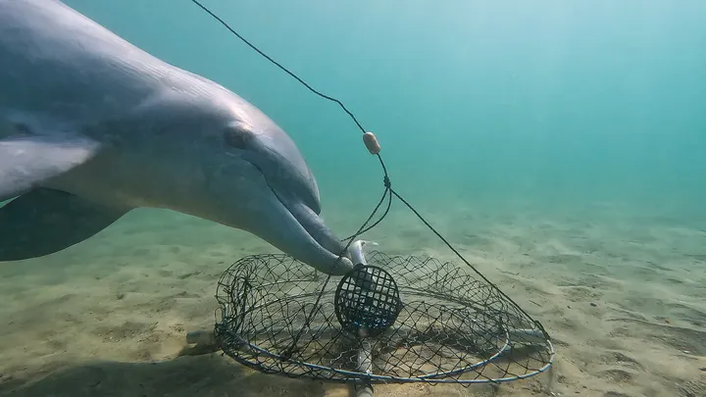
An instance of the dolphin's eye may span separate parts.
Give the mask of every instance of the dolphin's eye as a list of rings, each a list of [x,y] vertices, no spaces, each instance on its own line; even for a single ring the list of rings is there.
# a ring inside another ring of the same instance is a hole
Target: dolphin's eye
[[[242,150],[246,149],[248,145],[253,136],[251,131],[247,128],[243,128],[243,125],[239,124],[235,124],[226,128],[224,132],[224,140],[227,146]]]

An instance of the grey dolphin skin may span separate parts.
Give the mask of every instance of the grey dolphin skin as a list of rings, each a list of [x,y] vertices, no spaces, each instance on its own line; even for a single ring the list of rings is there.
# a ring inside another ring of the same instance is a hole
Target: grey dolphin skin
[[[256,107],[219,84],[166,63],[141,50],[58,0],[0,0],[0,203],[11,200],[0,208],[0,261],[24,260],[55,253],[91,237],[131,210],[140,207],[163,208],[195,216],[252,233],[286,253],[323,272],[340,276],[353,266],[347,257],[337,260],[345,246],[320,219],[319,189],[301,154],[288,135]]]

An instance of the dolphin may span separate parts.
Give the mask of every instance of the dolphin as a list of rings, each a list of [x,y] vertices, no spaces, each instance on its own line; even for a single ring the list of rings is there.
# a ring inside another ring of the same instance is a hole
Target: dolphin
[[[250,232],[298,260],[326,274],[342,275],[353,267],[342,242],[320,218],[321,206],[317,183],[295,143],[275,122],[249,102],[215,82],[165,62],[140,49],[58,0],[0,0],[0,203],[11,200],[0,208],[0,261],[16,261],[45,256],[73,246],[103,230],[131,210],[140,207],[168,209]]]

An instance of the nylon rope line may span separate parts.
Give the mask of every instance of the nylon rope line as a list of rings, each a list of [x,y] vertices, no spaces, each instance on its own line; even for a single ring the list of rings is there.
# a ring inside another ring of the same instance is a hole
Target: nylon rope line
[[[481,273],[460,254],[416,209],[392,188],[387,168],[380,153],[375,154],[379,161],[384,175],[384,183],[385,189],[381,198],[374,210],[356,233],[346,238],[348,241],[344,249],[338,256],[337,261],[341,259],[357,236],[371,229],[381,222],[389,212],[393,195],[396,197],[418,217],[449,249],[486,282],[495,287],[500,294],[507,299],[522,313],[529,318],[532,318],[524,309]],[[312,92],[318,96],[338,104],[351,118],[356,125],[364,134],[367,132],[352,112],[348,110],[340,100],[322,93],[311,86],[305,81],[269,56],[241,35],[226,22],[197,0],[190,0],[222,25],[234,35],[259,54],[296,80]],[[390,194],[387,207],[381,218],[369,227],[365,227],[377,212],[388,194]],[[316,308],[332,275],[328,275],[314,306]],[[533,321],[548,338],[548,334],[538,320]],[[308,320],[300,332],[300,336],[309,324]],[[298,341],[298,336],[293,343],[292,348]],[[310,316],[315,314],[317,310],[313,310]]]

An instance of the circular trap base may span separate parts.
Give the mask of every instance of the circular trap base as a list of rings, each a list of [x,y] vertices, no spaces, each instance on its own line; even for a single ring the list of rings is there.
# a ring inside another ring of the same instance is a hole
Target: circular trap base
[[[228,269],[219,282],[217,296],[220,306],[215,335],[223,351],[240,363],[265,373],[339,382],[395,383],[408,382],[455,383],[465,384],[508,381],[528,377],[547,370],[555,357],[553,347],[541,327],[504,296],[496,287],[483,281],[469,269],[427,258],[390,256],[374,251],[367,256],[367,263],[385,271],[396,283],[398,294],[379,298],[386,302],[399,302],[393,317],[388,310],[382,318],[393,319],[371,333],[352,332],[351,326],[343,326],[361,314],[359,306],[336,304],[346,277],[333,277],[326,283],[328,276],[286,255],[259,255],[243,258]],[[342,307],[356,316],[341,320]]]

